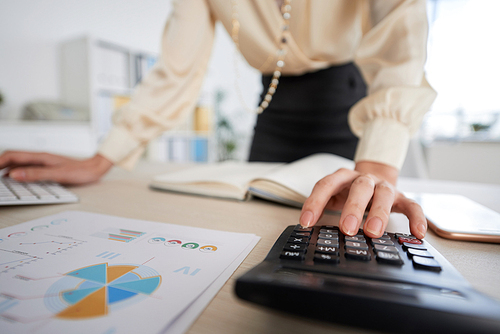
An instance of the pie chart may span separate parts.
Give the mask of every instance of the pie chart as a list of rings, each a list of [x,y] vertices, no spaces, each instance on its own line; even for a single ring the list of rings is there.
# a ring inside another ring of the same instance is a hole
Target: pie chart
[[[126,264],[116,265],[108,265],[108,263],[100,263],[68,272],[48,289],[45,299],[45,305],[54,313],[57,318],[73,320],[92,318],[108,315],[113,308],[125,307],[148,297],[161,285],[161,276],[153,269],[147,266]]]

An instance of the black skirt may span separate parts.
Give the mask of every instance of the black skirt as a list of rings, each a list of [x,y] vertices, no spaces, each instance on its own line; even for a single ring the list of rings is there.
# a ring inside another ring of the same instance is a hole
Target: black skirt
[[[358,139],[350,130],[347,120],[347,116],[350,109],[354,104],[366,95],[366,86],[358,69],[352,62],[344,65],[336,66],[298,76],[282,76],[278,87],[268,108],[258,116],[254,131],[254,135],[250,152],[249,161],[283,162],[290,162],[315,153],[327,152],[353,159]],[[263,87],[262,100],[272,79],[271,76],[262,76]]]

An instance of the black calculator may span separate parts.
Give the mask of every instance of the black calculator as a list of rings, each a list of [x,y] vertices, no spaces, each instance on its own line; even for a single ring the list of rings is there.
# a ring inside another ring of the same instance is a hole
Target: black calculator
[[[372,239],[364,235],[361,228],[356,236],[344,236],[336,226],[315,226],[307,229],[299,225],[287,227],[275,243],[264,261],[236,280],[235,289],[237,296],[245,300],[276,309],[322,320],[366,328],[391,332],[416,333],[500,333],[500,303],[476,291],[442,255],[426,241],[407,234],[387,233],[377,239]]]

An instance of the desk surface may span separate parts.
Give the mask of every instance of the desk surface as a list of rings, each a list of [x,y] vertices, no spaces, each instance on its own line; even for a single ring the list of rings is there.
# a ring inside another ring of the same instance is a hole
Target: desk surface
[[[80,196],[80,202],[75,204],[11,207],[0,207],[0,227],[6,227],[37,218],[69,210],[76,210],[107,214],[136,219],[140,219],[200,227],[205,227],[227,231],[253,233],[262,237],[262,239],[189,330],[189,333],[294,333],[302,332],[341,333],[360,333],[359,329],[304,319],[251,305],[237,299],[233,293],[235,279],[263,260],[276,239],[286,226],[296,224],[301,210],[258,200],[244,202],[230,201],[160,192],[147,189],[152,176],[184,167],[179,165],[141,163],[133,173],[114,168],[100,183],[70,189]],[[500,244],[491,244],[453,241],[440,238],[430,231],[425,238],[447,258],[476,289],[488,295],[500,300],[500,285],[497,280],[500,275]],[[442,193],[455,193],[464,195],[500,213],[500,186],[495,186],[445,181],[406,180],[400,180],[400,188],[406,191]]]

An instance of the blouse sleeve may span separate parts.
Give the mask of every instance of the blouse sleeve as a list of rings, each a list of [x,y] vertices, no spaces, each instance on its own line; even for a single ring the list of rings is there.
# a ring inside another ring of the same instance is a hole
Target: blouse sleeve
[[[167,21],[162,37],[161,55],[157,63],[136,88],[129,103],[115,112],[113,119],[114,125],[97,152],[123,168],[131,169],[144,151],[147,142],[174,126],[181,121],[194,109],[208,63],[214,38],[215,20],[211,14],[207,3],[203,0],[186,0],[176,2],[171,15]]]
[[[370,29],[366,32],[356,53],[355,62],[359,67],[368,86],[368,95],[352,107],[349,116],[349,123],[352,130],[360,139],[354,161],[373,161],[389,165],[400,169],[404,161],[410,138],[418,129],[425,114],[436,97],[436,93],[426,81],[423,69],[426,58],[426,47],[428,30],[425,0],[372,0],[370,4]]]

